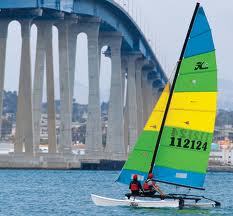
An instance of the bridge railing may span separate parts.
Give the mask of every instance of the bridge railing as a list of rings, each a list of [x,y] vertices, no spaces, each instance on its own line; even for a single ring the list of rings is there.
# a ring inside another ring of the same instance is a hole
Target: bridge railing
[[[144,20],[140,8],[138,8],[133,4],[133,0],[113,0],[116,4],[130,16],[137,25],[141,31],[144,35],[151,47],[154,53],[155,53],[155,45],[156,45],[155,41],[155,37],[152,32],[149,31],[150,28],[149,27]]]
[[[73,10],[74,0],[36,0],[37,2],[37,7],[51,8],[52,9],[57,8],[55,9],[63,11],[68,12],[72,12]]]

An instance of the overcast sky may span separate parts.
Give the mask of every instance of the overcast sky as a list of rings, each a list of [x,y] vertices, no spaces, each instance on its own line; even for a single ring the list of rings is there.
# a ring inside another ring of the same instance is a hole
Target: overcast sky
[[[150,34],[155,35],[156,40],[157,54],[159,57],[163,66],[165,67],[167,72],[172,71],[177,60],[178,60],[189,25],[196,4],[196,0],[164,0],[160,1],[152,0],[133,0],[135,5],[136,6],[141,9],[145,24],[147,22],[150,27]],[[229,79],[233,80],[231,66],[233,59],[232,51],[233,49],[233,0],[223,0],[219,1],[215,0],[199,0],[204,9],[212,30],[216,49],[218,69],[219,69],[219,78]]]
[[[192,15],[197,1],[191,0],[130,0],[130,13],[133,10],[134,17],[141,26],[145,32],[149,37],[159,59],[162,65],[168,74],[173,70],[175,64],[179,57]],[[213,0],[200,0],[211,26],[215,43],[217,56],[217,62],[219,70],[219,78],[233,81],[231,67],[233,60],[232,52],[233,48],[233,0],[223,0],[219,1]],[[18,90],[18,84],[21,39],[20,36],[20,25],[16,22],[11,22],[9,29],[9,34],[7,44],[7,58],[6,65],[5,90]],[[87,52],[86,48],[87,44],[85,35],[80,35],[78,41],[77,63],[76,74],[75,91],[74,96],[82,103],[87,103],[88,88],[87,65]],[[111,70],[109,59],[102,57],[101,81],[101,98],[106,101],[108,99],[109,93]],[[32,27],[32,67],[34,70],[36,37],[36,28]],[[55,60],[56,96],[58,99],[58,64]],[[57,44],[57,35],[54,34],[54,50],[55,59],[58,59]]]

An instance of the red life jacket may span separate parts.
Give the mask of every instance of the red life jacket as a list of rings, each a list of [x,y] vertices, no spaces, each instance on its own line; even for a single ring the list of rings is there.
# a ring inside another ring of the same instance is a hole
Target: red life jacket
[[[139,191],[139,186],[137,182],[132,182],[131,185],[130,189],[132,190],[130,191]]]
[[[147,181],[145,181],[143,185],[143,190],[146,191],[150,191],[151,189],[151,187],[149,186]]]
[[[154,186],[156,186],[154,182],[150,179],[148,179],[144,182],[143,187],[143,191],[146,192],[153,192],[154,190]],[[150,185],[148,184],[151,180],[152,181]]]

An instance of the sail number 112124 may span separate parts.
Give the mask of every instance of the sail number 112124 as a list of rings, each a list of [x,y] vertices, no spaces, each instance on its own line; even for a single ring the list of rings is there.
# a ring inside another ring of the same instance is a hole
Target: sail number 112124
[[[200,150],[206,151],[207,149],[207,142],[204,142],[195,140],[191,140],[186,138],[186,139],[171,137],[171,141],[170,146],[175,147],[188,149],[202,151]]]

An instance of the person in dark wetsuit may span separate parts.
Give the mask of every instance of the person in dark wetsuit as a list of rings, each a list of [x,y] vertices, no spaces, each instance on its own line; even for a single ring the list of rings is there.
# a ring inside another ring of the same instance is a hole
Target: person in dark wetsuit
[[[134,196],[139,196],[141,191],[142,191],[142,187],[140,182],[138,181],[137,176],[138,175],[134,175],[133,178],[133,179],[130,183],[129,188],[131,191],[131,195]]]
[[[160,190],[159,186],[158,186],[153,178],[153,174],[151,173],[149,173],[147,180],[144,182],[143,187],[143,194],[146,196],[152,196],[157,192],[162,196],[160,197],[164,197],[164,193]]]

